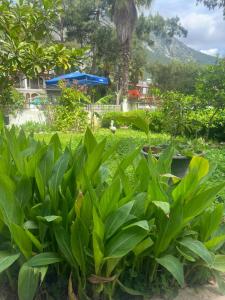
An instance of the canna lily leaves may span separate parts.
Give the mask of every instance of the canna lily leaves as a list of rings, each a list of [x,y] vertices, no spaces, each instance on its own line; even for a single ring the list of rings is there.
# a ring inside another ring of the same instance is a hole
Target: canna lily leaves
[[[82,221],[78,216],[71,228],[71,247],[73,255],[81,269],[84,274],[86,273],[86,261],[85,250],[87,249],[89,240],[89,234],[88,230]]]
[[[119,180],[118,176],[108,188],[107,187],[101,198],[99,204],[99,211],[103,220],[113,211],[117,209],[118,205],[119,198],[121,193],[120,182],[120,178]]]
[[[184,275],[183,266],[181,262],[175,257],[171,255],[167,255],[163,257],[156,259],[157,262],[170,272],[177,281],[182,288],[184,285]]]
[[[136,256],[140,255],[142,253],[146,250],[150,248],[154,243],[152,239],[149,237],[148,237],[140,243],[135,247],[133,251]]]
[[[106,244],[105,255],[106,258],[118,258],[122,257],[126,255],[135,248],[137,244],[138,244],[147,236],[147,232],[143,229],[134,227],[135,228],[129,228],[120,232],[110,239],[108,243]]]
[[[157,207],[161,209],[164,213],[165,215],[169,215],[170,211],[170,204],[168,202],[156,201],[151,202]]]
[[[41,216],[37,216],[37,218],[36,216],[37,220],[41,221],[45,223],[53,223],[53,222],[57,224],[61,223],[62,219],[62,217],[60,216],[50,215],[52,216],[43,216],[45,217]]]
[[[16,224],[11,223],[13,224],[10,225],[10,230],[13,238],[16,244],[26,259],[28,259],[31,257],[32,253],[32,243],[26,232],[23,228]]]
[[[111,213],[107,218],[105,222],[105,226],[106,230],[105,235],[106,239],[109,239],[117,230],[135,217],[130,215],[131,210],[134,204],[134,201],[131,201],[117,209],[116,211]]]
[[[0,252],[0,273],[1,273],[9,268],[13,263],[17,261],[20,256],[20,254],[11,254],[4,252]]]
[[[212,265],[212,268],[215,270],[219,271],[223,273],[225,273],[225,255],[215,255],[214,258]]]
[[[93,134],[89,128],[90,127],[88,127],[85,134],[84,140],[84,144],[86,148],[88,154],[91,154],[96,146],[97,146],[97,142],[94,136],[93,135]]]
[[[203,260],[210,266],[212,265],[213,261],[213,257],[211,253],[208,250],[203,243],[197,240],[195,240],[190,238],[186,238],[179,242],[179,243],[183,246],[190,250],[198,256]]]
[[[37,255],[33,257],[28,261],[27,261],[26,265],[30,267],[40,267],[49,265],[62,262],[63,260],[57,253],[51,252],[45,252],[47,253],[42,253]]]
[[[52,201],[53,207],[55,211],[58,209],[59,193],[59,186],[61,185],[63,177],[68,165],[69,159],[69,152],[67,151],[65,151],[63,155],[59,158],[54,167],[52,173],[51,177],[49,180],[49,190]]]
[[[33,300],[35,296],[38,286],[40,278],[40,273],[38,269],[39,268],[34,268],[30,267],[25,264],[25,265],[22,266],[19,273],[18,282],[18,292],[19,300]]]
[[[225,235],[221,235],[223,236],[218,236],[214,237],[208,241],[204,243],[207,249],[211,250],[214,249],[218,250],[224,243],[225,241]]]

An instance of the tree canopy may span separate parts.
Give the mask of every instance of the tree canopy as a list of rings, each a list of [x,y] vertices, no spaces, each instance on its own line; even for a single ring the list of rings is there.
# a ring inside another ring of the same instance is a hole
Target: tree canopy
[[[223,0],[197,0],[197,3],[202,3],[210,9],[221,8],[223,9],[223,13],[225,17],[225,1]]]
[[[44,0],[32,3],[29,1],[22,1],[16,3],[6,0],[0,1],[0,9],[1,13],[0,18],[0,97],[4,98],[15,77],[19,74],[23,74],[30,77],[33,77],[41,73],[46,73],[50,70],[58,68],[62,70],[69,69],[73,66],[77,65],[80,59],[83,54],[83,50],[71,49],[67,48],[62,44],[54,42],[50,30],[52,20],[57,12],[52,1],[48,0]]]

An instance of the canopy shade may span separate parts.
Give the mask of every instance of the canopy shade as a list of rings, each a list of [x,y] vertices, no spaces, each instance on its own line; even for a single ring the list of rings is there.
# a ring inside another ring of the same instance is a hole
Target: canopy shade
[[[81,85],[95,86],[98,85],[108,85],[109,83],[109,82],[108,78],[96,76],[96,75],[87,74],[85,73],[76,72],[68,74],[67,74],[56,77],[50,80],[47,80],[46,83],[47,86],[53,85],[57,85],[59,81],[64,80],[68,81],[71,85],[73,82],[74,81],[76,81],[76,84]]]

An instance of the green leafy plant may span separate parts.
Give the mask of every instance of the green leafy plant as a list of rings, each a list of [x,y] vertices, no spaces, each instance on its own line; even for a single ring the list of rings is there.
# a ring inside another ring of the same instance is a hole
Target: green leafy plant
[[[57,130],[70,130],[81,131],[85,129],[87,125],[88,119],[88,115],[84,108],[85,104],[90,103],[89,98],[75,87],[67,87],[65,82],[61,82],[60,87],[62,91],[61,97],[59,99],[59,103],[54,109],[53,116],[52,121],[53,119],[53,127]]]
[[[1,241],[0,270],[10,278],[13,286],[18,282],[18,294],[20,300],[32,299],[45,288],[47,294],[49,284],[62,274],[69,286],[69,294],[80,299],[122,299],[122,293],[143,297],[154,293],[154,288],[166,281],[168,287],[176,288],[192,281],[193,277],[206,269],[207,274],[221,283],[223,278],[219,275],[224,272],[225,260],[222,249],[225,239],[223,221],[223,205],[215,203],[216,196],[224,187],[225,183],[218,183],[208,188],[208,180],[211,175],[211,169],[207,160],[200,157],[193,157],[187,174],[182,180],[171,175],[171,162],[174,152],[173,146],[166,150],[157,161],[152,155],[146,159],[140,156],[140,147],[124,157],[113,173],[106,172],[106,163],[112,156],[117,147],[106,148],[106,139],[98,142],[88,128],[85,136],[74,151],[68,146],[63,150],[58,135],[54,135],[48,144],[37,141],[31,136],[26,136],[22,130],[19,134],[13,127],[10,131],[3,129],[0,139],[0,237]],[[130,181],[128,174],[129,167],[133,170],[134,181]]]

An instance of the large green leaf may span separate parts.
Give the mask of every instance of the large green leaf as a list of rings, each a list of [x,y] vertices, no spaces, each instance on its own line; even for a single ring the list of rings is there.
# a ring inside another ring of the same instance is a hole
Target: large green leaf
[[[217,185],[216,185],[211,188],[202,191],[193,197],[185,204],[184,209],[184,223],[188,222],[192,219],[197,216],[201,213],[207,208],[208,208],[215,198],[218,193],[225,187],[225,183],[221,183]]]
[[[104,254],[104,247],[103,238],[104,240],[105,227],[97,212],[95,208],[93,206],[93,221],[94,225],[93,230],[93,247],[94,253],[95,271],[98,276],[103,260]]]
[[[138,244],[134,249],[134,251],[133,249],[135,255],[137,256],[144,252],[144,251],[148,249],[154,244],[153,240],[149,237],[147,238]]]
[[[107,188],[105,190],[100,200],[99,205],[99,211],[103,220],[112,212],[118,207],[118,202],[120,195],[121,190],[120,185],[120,181],[118,177],[116,180],[114,180],[112,184]]]
[[[87,150],[87,153],[90,154],[91,154],[93,150],[94,150],[97,145],[97,142],[91,131],[88,126],[88,129],[87,127],[86,131],[84,139],[84,144]]]
[[[137,227],[133,227],[135,228],[129,228],[120,232],[111,238],[107,244],[106,243],[105,257],[108,258],[118,258],[123,257],[126,255],[135,248],[137,244],[138,244],[147,236],[147,232],[144,230]]]
[[[58,207],[58,200],[59,188],[61,184],[63,177],[68,165],[69,159],[69,155],[68,151],[65,151],[63,155],[59,158],[54,167],[53,170],[51,178],[49,180],[49,190],[51,197],[52,204],[55,211],[57,211]]]
[[[183,208],[178,201],[173,204],[170,210],[170,215],[168,216],[167,217],[164,213],[159,220],[155,220],[158,224],[158,233],[157,238],[154,249],[155,253],[156,258],[157,257],[162,253],[170,246],[171,242],[172,241],[176,238],[181,231],[183,227]]]
[[[25,230],[21,227],[16,224],[13,224],[13,222],[10,226],[10,230],[13,238],[15,242],[26,259],[28,259],[31,257],[32,253],[32,243]]]
[[[156,259],[156,261],[170,272],[177,281],[182,288],[184,285],[184,277],[183,266],[179,260],[175,257],[171,255],[167,255],[163,257]]]
[[[134,204],[134,201],[131,201],[117,209],[117,210],[113,212],[106,218],[105,225],[106,231],[105,235],[106,239],[109,239],[118,229],[124,225],[130,220],[132,219],[132,216],[130,214],[132,208]]]
[[[168,215],[170,212],[170,204],[168,202],[156,201],[151,202],[157,207],[161,209],[165,214],[166,215]]]
[[[76,268],[77,266],[76,262],[71,251],[70,240],[68,234],[62,226],[57,225],[57,226],[54,227],[54,231],[57,243],[60,251],[63,255],[67,261],[70,265]]]
[[[225,255],[215,255],[213,262],[211,267],[215,270],[219,271],[223,273],[225,273]]]
[[[89,234],[88,230],[79,217],[77,217],[71,228],[71,247],[73,255],[81,269],[84,274],[86,273],[86,259],[85,250],[87,250],[89,239]]]
[[[0,173],[0,210],[3,217],[3,221],[9,228],[10,224],[10,223],[14,223],[21,224],[23,221],[23,212],[21,208],[15,198],[15,185],[13,181],[5,174]]]
[[[86,170],[87,176],[91,177],[90,178],[93,176],[100,166],[102,161],[103,155],[105,148],[106,143],[106,139],[103,140],[103,141],[96,145],[92,152],[88,157],[86,164]]]
[[[203,244],[205,245],[207,249],[214,250],[218,250],[218,248],[222,247],[223,243],[224,245],[225,239],[225,235],[221,235],[223,236],[216,236],[211,239]]]
[[[38,269],[33,268],[26,265],[23,265],[20,270],[18,280],[18,292],[19,300],[33,300],[35,296],[40,278],[40,274]]]
[[[3,252],[0,252],[0,273],[4,271],[10,267],[20,256],[20,254],[11,254]]]
[[[190,238],[186,238],[179,242],[182,246],[183,246],[187,248],[197,255],[198,256],[203,260],[209,265],[212,265],[213,259],[212,255],[211,254],[207,249],[203,243],[197,240],[195,240]]]
[[[185,201],[187,204],[191,198],[195,195],[198,190],[198,187],[200,183],[207,174],[208,174],[209,170],[209,161],[201,157],[193,157],[189,166],[189,169],[187,175],[185,176],[174,190],[173,193],[173,197],[175,201]]]
[[[40,267],[49,265],[61,262],[64,260],[56,253],[52,252],[45,252],[47,253],[42,253],[37,255],[33,257],[28,261],[26,262],[27,266],[32,267]]]
[[[224,204],[215,204],[214,207],[209,209],[202,214],[199,221],[199,227],[200,239],[205,242],[210,238],[215,231],[217,231],[221,223],[223,215],[224,209]]]

